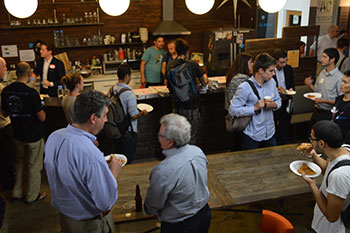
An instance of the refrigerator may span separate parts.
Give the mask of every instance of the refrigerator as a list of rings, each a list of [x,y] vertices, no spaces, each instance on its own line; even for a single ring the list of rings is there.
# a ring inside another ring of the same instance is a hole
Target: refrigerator
[[[256,29],[240,28],[221,28],[219,29],[204,30],[203,35],[203,43],[204,59],[204,63],[208,70],[209,76],[225,75],[227,71],[232,65],[236,57],[239,53],[244,51],[245,40],[248,39],[256,38]]]

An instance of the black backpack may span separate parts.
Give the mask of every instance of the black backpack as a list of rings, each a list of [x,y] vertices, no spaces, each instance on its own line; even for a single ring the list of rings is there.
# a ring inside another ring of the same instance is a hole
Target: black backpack
[[[168,71],[167,76],[169,84],[168,85],[171,91],[174,95],[177,101],[184,106],[186,105],[188,106],[192,106],[194,102],[194,100],[197,95],[196,87],[190,71],[188,62],[184,62],[183,64],[176,66],[172,68]]]
[[[348,205],[348,206],[345,210],[341,212],[341,219],[343,223],[346,228],[350,228],[350,205]],[[340,167],[345,166],[350,166],[350,160],[344,160],[340,161],[333,167],[332,168],[328,174],[326,178],[326,187],[328,187],[328,178],[331,172]]]
[[[102,132],[105,137],[111,139],[118,139],[122,137],[128,129],[130,125],[133,132],[133,130],[131,124],[130,117],[127,112],[125,114],[119,95],[125,91],[132,91],[128,88],[123,88],[116,94],[114,94],[113,87],[112,87],[109,92],[110,98],[112,103],[109,107],[109,110],[107,114],[107,118],[108,118],[107,122],[105,122]]]

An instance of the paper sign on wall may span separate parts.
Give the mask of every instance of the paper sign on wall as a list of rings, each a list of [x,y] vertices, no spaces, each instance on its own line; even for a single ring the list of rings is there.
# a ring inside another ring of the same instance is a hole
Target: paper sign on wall
[[[19,50],[20,60],[22,62],[30,62],[35,60],[35,56],[34,51],[33,49],[28,49],[26,50]]]
[[[291,67],[295,68],[299,67],[299,52],[301,51],[297,50],[289,50],[288,53],[288,63]]]
[[[18,57],[18,54],[17,45],[2,45],[1,48],[2,52],[2,56],[5,57]]]

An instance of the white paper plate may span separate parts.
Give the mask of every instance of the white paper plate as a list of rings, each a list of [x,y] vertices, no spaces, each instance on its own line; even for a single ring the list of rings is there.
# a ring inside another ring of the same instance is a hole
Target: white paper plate
[[[322,94],[321,93],[313,92],[308,92],[310,93],[305,93],[303,96],[308,99],[312,99],[311,100],[315,98],[321,98],[322,96]]]
[[[143,110],[147,110],[145,111],[149,112],[153,111],[153,107],[151,105],[143,103],[139,103],[141,104],[137,104],[137,108],[142,111]]]
[[[282,94],[289,95],[295,95],[296,93],[296,91],[292,90],[287,90],[285,91],[287,92]]]
[[[297,160],[290,163],[289,167],[296,175],[301,176],[301,174],[297,171],[303,163],[307,164],[310,168],[316,172],[316,174],[314,175],[306,175],[306,177],[314,178],[320,175],[321,173],[321,168],[316,164],[312,162],[304,160]]]
[[[110,154],[112,155],[105,156],[105,160],[107,161],[110,160],[111,156],[116,157],[116,158],[121,160],[123,161],[122,166],[126,166],[125,165],[127,162],[127,157],[125,155],[119,154]]]

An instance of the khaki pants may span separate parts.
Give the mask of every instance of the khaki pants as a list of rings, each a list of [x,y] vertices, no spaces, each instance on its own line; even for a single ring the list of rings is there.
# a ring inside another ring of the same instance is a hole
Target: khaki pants
[[[86,220],[76,220],[60,213],[59,216],[59,220],[62,232],[65,233],[115,233],[115,227],[113,219],[111,212],[110,213],[100,219]]]
[[[25,197],[28,202],[34,201],[37,197],[40,191],[41,181],[41,171],[43,167],[44,141],[45,140],[41,139],[39,141],[31,143],[24,142],[17,140],[15,140],[17,151],[16,172],[17,170],[15,186],[13,192],[13,197],[17,198],[21,198]],[[24,191],[26,187],[26,192]]]

